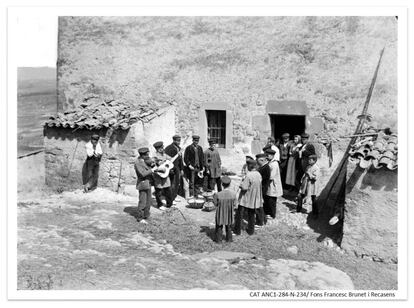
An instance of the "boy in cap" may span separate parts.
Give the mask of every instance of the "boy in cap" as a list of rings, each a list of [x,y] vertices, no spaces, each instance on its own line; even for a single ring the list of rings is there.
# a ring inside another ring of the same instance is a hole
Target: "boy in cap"
[[[170,174],[171,188],[172,194],[172,198],[174,201],[182,188],[182,178],[184,173],[183,168],[183,161],[181,153],[173,163],[174,165],[174,169]],[[172,143],[165,148],[165,153],[171,157],[176,156],[181,150],[180,143],[182,138],[178,135],[175,135],[171,138],[173,139]]]
[[[264,207],[264,212],[268,219],[270,218],[274,219],[276,216],[277,197],[283,196],[283,192],[280,175],[279,164],[275,158],[275,151],[271,149],[267,149],[265,153],[269,162],[270,171],[270,175],[268,188],[265,196]]]
[[[234,222],[233,214],[236,203],[236,193],[230,189],[231,180],[228,176],[224,176],[220,179],[223,186],[223,190],[215,194],[213,198],[213,201],[216,206],[215,224],[216,224],[215,228],[216,240],[218,243],[222,243],[223,231],[223,226],[225,227],[226,237],[227,242],[232,242],[232,235],[231,226]]]
[[[93,134],[90,141],[85,145],[87,156],[85,164],[86,170],[86,179],[84,179],[84,192],[86,193],[93,190],[97,188],[98,183],[99,171],[99,165],[103,152],[101,146],[99,142],[99,135]]]
[[[280,168],[282,184],[283,188],[285,188],[286,184],[286,179],[287,167],[289,156],[289,151],[291,146],[290,135],[289,133],[284,133],[282,136],[282,141],[279,145],[280,155]]]
[[[158,207],[161,211],[172,206],[172,200],[171,184],[169,176],[163,178],[157,173],[166,171],[161,168],[154,169],[154,179],[155,195]],[[164,147],[162,141],[157,142],[152,145],[156,150],[154,158],[155,165],[158,167],[162,164],[168,160],[172,160],[170,156],[164,153]],[[166,208],[163,204],[161,199],[164,195],[166,203]]]
[[[198,194],[201,190],[203,182],[202,178],[197,175],[199,171],[204,172],[205,168],[203,167],[205,166],[204,159],[204,155],[202,147],[198,145],[200,137],[197,135],[193,135],[192,138],[193,141],[191,145],[187,146],[184,153],[184,162],[186,166],[185,171],[186,169],[186,177],[188,178],[189,184],[190,196]]]
[[[318,188],[317,186],[317,182],[319,175],[319,168],[316,163],[317,159],[317,155],[310,155],[308,158],[308,165],[306,170],[303,176],[301,181],[301,185],[298,198],[297,212],[301,212],[302,210],[303,199],[307,197],[311,197],[312,207],[312,216],[317,219],[318,215],[318,208],[316,202],[316,196]]]
[[[243,178],[247,173],[248,172],[247,163],[248,160],[253,160],[253,157],[249,155],[245,156],[246,158],[246,162],[242,167],[241,174]]]
[[[137,183],[136,188],[139,192],[137,220],[142,223],[147,223],[146,219],[148,219],[150,215],[150,209],[152,202],[151,189],[151,185],[153,185],[153,173],[152,168],[154,164],[153,160],[149,156],[149,150],[147,147],[143,147],[138,150],[139,156],[136,161],[134,166],[137,177]]]
[[[256,161],[252,159],[246,159],[247,167],[248,171],[245,177],[242,181],[239,187],[240,191],[238,202],[238,207],[236,212],[235,221],[235,226],[234,230],[235,234],[240,235],[241,233],[241,223],[245,213],[247,212],[247,216],[248,224],[246,231],[250,235],[254,234],[255,218],[256,213],[259,208],[263,206],[262,188],[261,183],[262,179],[260,173],[255,169],[256,165]]]
[[[221,184],[221,160],[220,155],[215,146],[215,139],[208,139],[209,144],[209,148],[205,150],[204,154],[204,158],[206,171],[206,176],[204,179],[204,190],[206,191],[210,190],[211,191],[215,189],[215,185],[217,184],[217,190],[219,193],[222,189]]]

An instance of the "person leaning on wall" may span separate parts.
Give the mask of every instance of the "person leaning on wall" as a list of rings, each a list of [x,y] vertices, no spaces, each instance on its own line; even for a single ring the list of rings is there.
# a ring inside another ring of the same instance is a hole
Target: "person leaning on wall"
[[[85,145],[87,156],[85,164],[86,166],[86,180],[84,184],[84,192],[86,193],[92,191],[96,189],[98,184],[99,170],[99,166],[103,152],[101,146],[99,142],[100,137],[96,134],[93,134],[90,141]]]

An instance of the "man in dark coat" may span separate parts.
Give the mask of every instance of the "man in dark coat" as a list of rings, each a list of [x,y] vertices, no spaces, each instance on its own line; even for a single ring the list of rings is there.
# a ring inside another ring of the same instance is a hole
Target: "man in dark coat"
[[[153,185],[153,176],[152,165],[154,164],[153,160],[149,156],[149,150],[146,146],[138,150],[139,156],[134,165],[137,177],[137,183],[136,188],[139,193],[138,208],[138,221],[145,224],[147,223],[146,219],[148,219],[150,215],[150,210],[152,203],[151,189],[151,185]]]
[[[210,138],[208,141],[209,143],[209,148],[205,150],[204,154],[204,158],[206,171],[206,175],[204,179],[204,191],[210,190],[214,190],[216,183],[217,185],[217,190],[219,193],[222,189],[221,180],[221,160],[220,155],[215,147],[215,139]]]
[[[203,183],[203,179],[198,176],[198,172],[200,171],[204,172],[205,168],[204,155],[202,147],[198,145],[200,137],[194,134],[192,138],[193,143],[186,148],[184,154],[184,163],[186,164],[185,173],[189,183],[190,196],[200,193]]]
[[[285,188],[286,184],[286,179],[287,165],[289,157],[289,149],[290,151],[291,141],[288,139],[290,138],[290,134],[285,132],[282,136],[282,141],[279,145],[280,157],[280,162],[279,167],[280,165],[281,179],[283,188]]]
[[[172,198],[174,201],[182,188],[182,178],[184,174],[183,167],[183,160],[181,154],[173,161],[174,167],[171,172],[170,177],[172,194]],[[179,135],[172,136],[173,142],[165,148],[164,152],[171,157],[176,156],[180,152],[181,148],[180,146],[181,138]]]
[[[302,142],[303,145],[299,151],[299,158],[300,162],[298,170],[298,179],[300,180],[305,172],[308,165],[308,160],[310,155],[316,155],[316,151],[314,145],[310,143],[309,142],[309,134],[305,133],[304,132],[301,136]]]

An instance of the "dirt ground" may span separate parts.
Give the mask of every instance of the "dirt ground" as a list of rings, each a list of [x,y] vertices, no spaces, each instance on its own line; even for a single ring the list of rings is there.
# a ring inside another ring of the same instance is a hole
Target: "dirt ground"
[[[235,237],[233,243],[218,244],[213,241],[214,213],[187,208],[185,200],[181,199],[173,208],[164,212],[152,207],[148,226],[138,223],[135,217],[137,202],[136,196],[117,194],[108,190],[99,188],[92,193],[84,194],[80,190],[55,194],[37,187],[31,193],[19,193],[18,212],[18,289],[226,289],[275,289],[275,279],[263,264],[271,259],[302,260],[319,262],[342,271],[350,277],[356,289],[397,289],[397,266],[370,261],[346,254],[334,244],[336,233],[328,228],[323,216],[318,220],[309,219],[307,214],[293,212],[294,201],[283,198],[279,198],[277,219],[250,237],[245,233]],[[193,259],[200,253],[224,251],[253,254],[255,260],[226,265],[220,262],[208,265]]]

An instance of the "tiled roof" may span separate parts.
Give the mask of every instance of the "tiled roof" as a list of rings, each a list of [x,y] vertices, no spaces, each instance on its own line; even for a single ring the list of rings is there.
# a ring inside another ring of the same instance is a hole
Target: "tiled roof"
[[[94,129],[109,128],[126,130],[133,124],[138,121],[146,123],[159,116],[165,112],[165,108],[161,109],[158,108],[138,107],[126,102],[117,100],[107,100],[96,98],[86,100],[78,107],[72,110],[66,111],[49,117],[49,120],[45,121],[45,126],[52,127],[58,127],[78,129]],[[171,105],[170,101],[165,103]]]
[[[372,165],[374,168],[379,169],[385,167],[391,170],[394,170],[398,168],[398,138],[397,134],[386,134],[381,131],[377,134],[370,136],[358,137],[359,139],[354,144],[349,152],[349,160],[354,163],[359,164],[360,167],[365,169],[370,167]]]

